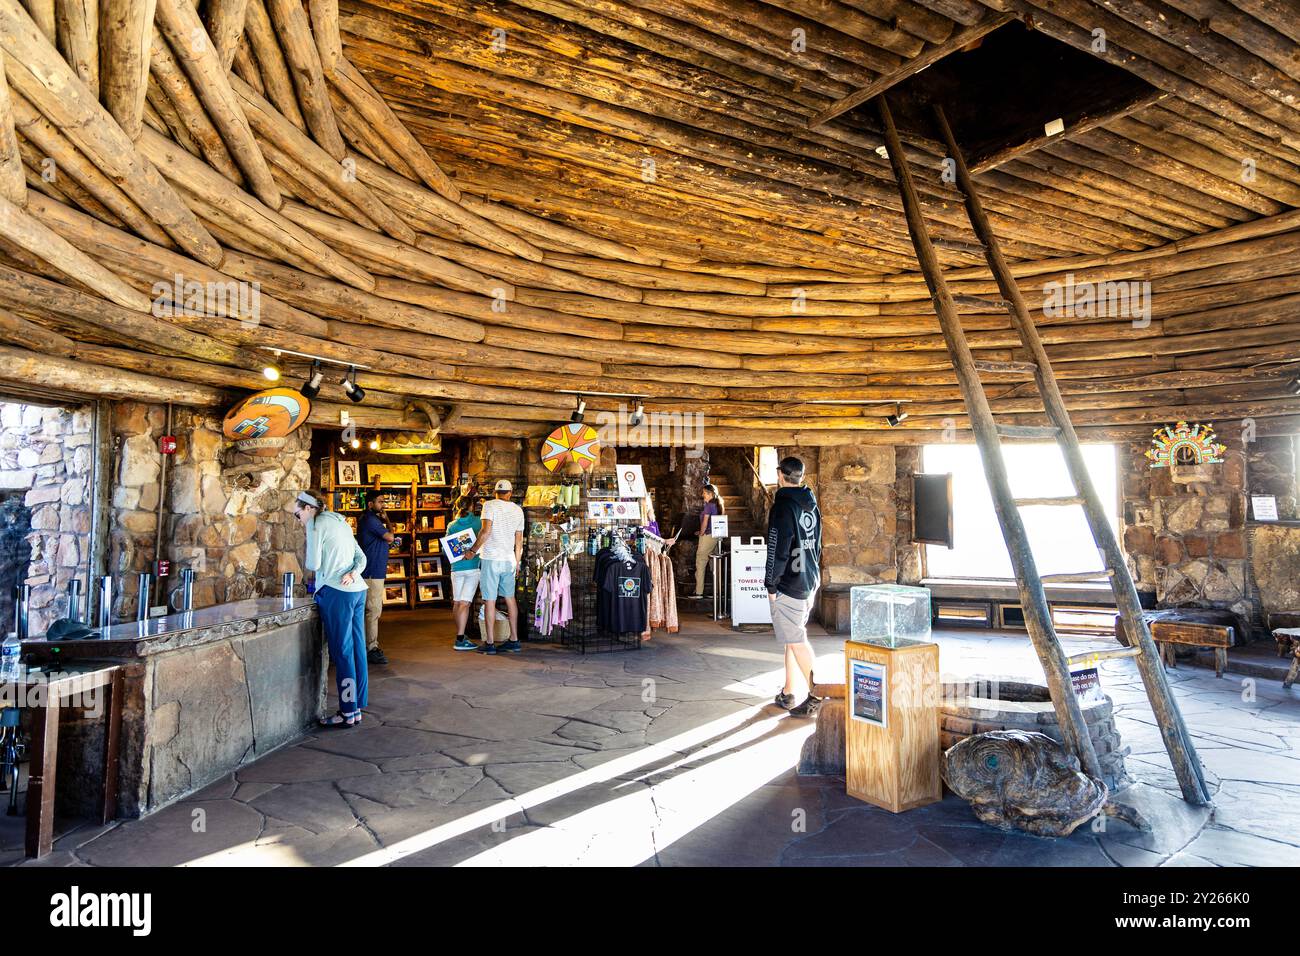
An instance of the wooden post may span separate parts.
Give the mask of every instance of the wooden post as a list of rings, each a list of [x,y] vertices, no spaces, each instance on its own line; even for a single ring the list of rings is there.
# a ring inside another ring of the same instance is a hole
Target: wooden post
[[[925,225],[918,196],[893,119],[884,96],[878,102],[890,164],[895,172],[910,234],[968,410],[972,431],[981,453],[996,512],[1017,577],[1017,586],[1029,636],[1041,661],[1066,750],[1077,756],[1085,773],[1100,780],[1102,772],[1070,678],[1068,662],[1053,629],[1050,612],[1020,514],[1011,492],[996,426],[953,300]]]
[[[1128,567],[1089,475],[1069,415],[1036,328],[981,205],[971,176],[942,108],[935,107],[936,121],[953,163],[972,226],[985,249],[985,255],[1008,309],[1014,326],[1035,365],[1034,373],[1047,416],[1059,430],[1057,438],[1096,542],[1112,572],[1110,582],[1128,646],[1142,650],[1136,661],[1185,800],[1195,805],[1209,804],[1209,795],[1198,756],[1171,691],[1160,656],[1150,634]]]

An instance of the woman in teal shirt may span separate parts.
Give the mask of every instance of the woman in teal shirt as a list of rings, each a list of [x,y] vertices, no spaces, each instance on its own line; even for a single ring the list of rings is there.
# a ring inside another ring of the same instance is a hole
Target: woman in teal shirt
[[[465,632],[471,608],[480,579],[481,572],[479,556],[451,561],[451,573],[453,613],[457,633],[453,648],[458,651],[471,651],[477,649],[477,645],[466,637]],[[472,530],[476,541],[481,534],[482,523],[480,518],[473,513],[473,499],[467,496],[458,499],[454,507],[454,520],[447,526],[447,536],[465,530]]]
[[[349,727],[361,722],[363,709],[368,703],[368,678],[365,632],[365,602],[368,586],[361,576],[366,567],[366,556],[357,543],[346,520],[339,514],[324,510],[324,500],[317,491],[303,491],[296,496],[293,512],[307,531],[305,569],[315,573],[315,597],[336,675],[339,709],[336,714],[318,721],[324,727]]]

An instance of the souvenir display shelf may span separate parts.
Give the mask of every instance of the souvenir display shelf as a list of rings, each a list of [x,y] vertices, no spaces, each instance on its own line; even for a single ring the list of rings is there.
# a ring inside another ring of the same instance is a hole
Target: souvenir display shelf
[[[441,548],[441,540],[451,519],[452,498],[460,475],[451,473],[456,466],[455,462],[442,462],[451,483],[436,485],[416,481],[395,483],[376,480],[364,485],[339,485],[336,480],[337,466],[335,457],[331,455],[320,476],[321,488],[331,508],[345,517],[355,534],[370,499],[377,494],[389,499],[385,507],[396,539],[390,547],[389,561],[401,561],[401,576],[385,577],[385,587],[404,585],[405,597],[393,604],[385,600],[384,608],[409,608],[450,604],[451,596],[449,567]],[[424,573],[420,573],[421,559],[434,559],[435,574]],[[436,596],[421,600],[421,585],[437,587]]]

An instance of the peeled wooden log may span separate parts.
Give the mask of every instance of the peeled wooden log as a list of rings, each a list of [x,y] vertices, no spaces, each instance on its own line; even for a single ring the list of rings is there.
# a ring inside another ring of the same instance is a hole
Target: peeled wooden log
[[[42,33],[52,45],[57,43],[57,22],[55,8],[55,0],[23,0],[23,5]]]
[[[624,302],[559,291],[519,288],[516,295],[517,301],[526,305],[579,315],[606,318],[619,323],[692,327],[702,331],[719,330],[747,330],[752,326],[749,317],[727,315],[711,312],[653,306],[642,303]]]
[[[314,139],[337,163],[345,158],[346,148],[335,122],[320,60],[309,22],[299,0],[267,0],[266,10],[276,30],[306,124]]]
[[[155,0],[108,0],[100,4],[99,49],[100,99],[129,137],[134,140],[140,132],[148,79]]]
[[[528,331],[503,327],[488,327],[484,339],[485,344],[494,345],[547,354],[556,350],[596,359],[606,358],[616,348],[620,357],[639,364],[678,367],[686,366],[719,369],[740,368],[741,358],[733,354],[695,349],[626,342],[613,346],[605,340],[555,333],[542,337]]]
[[[121,370],[18,348],[0,347],[0,380],[25,388],[37,387],[55,393],[73,393],[159,403],[167,402],[199,406],[222,405],[229,401],[229,393],[221,390]]]
[[[232,71],[252,87],[259,95],[266,96],[266,89],[262,76],[252,52],[251,46],[245,37],[241,37],[236,49],[232,66]]]
[[[137,152],[131,140],[62,59],[15,0],[0,0],[0,48],[4,54],[4,67],[12,88],[30,100],[166,231],[193,256],[213,266],[220,261],[220,248],[154,167]]]
[[[240,295],[230,288],[238,279],[174,252],[112,228],[66,206],[44,197],[37,197],[29,206],[30,213],[76,246],[116,270],[120,275],[152,285],[159,283],[176,287],[196,282],[224,294],[211,296],[219,314],[241,321],[267,324],[286,331],[321,337],[327,334],[327,322],[284,303],[257,287],[255,316],[239,312]]]
[[[390,298],[355,289],[337,282],[305,273],[279,263],[252,256],[228,253],[222,269],[233,277],[259,282],[279,299],[316,314],[346,321],[356,321],[359,317],[383,325],[468,342],[482,342],[485,331],[481,323],[395,301]]]
[[[370,161],[356,159],[357,176],[364,182],[383,193],[400,199],[429,216],[448,220],[470,233],[522,258],[536,262],[541,261],[542,253],[535,246],[498,224],[498,206],[485,203],[482,213],[469,209],[473,197],[463,196],[458,203],[425,189],[392,171]]]
[[[125,308],[139,312],[149,312],[152,303],[147,297],[131,288],[113,273],[90,258],[40,221],[6,199],[0,197],[0,235],[54,266],[60,271],[111,301]]]
[[[627,245],[600,238],[565,225],[557,223],[469,193],[462,193],[461,206],[485,219],[536,236],[551,238],[593,255],[621,261],[653,266],[659,265],[661,260]]]
[[[248,0],[245,22],[245,34],[258,65],[266,91],[265,96],[288,121],[300,130],[307,131],[307,126],[299,105],[288,67],[276,36],[276,32],[262,0]]]
[[[93,95],[99,96],[99,61],[98,40],[99,0],[56,0],[54,6],[59,51]]]
[[[26,182],[21,155],[19,151],[14,122],[14,114],[7,82],[3,74],[3,69],[0,69],[0,196],[17,206],[25,205],[27,195]]]
[[[417,239],[416,246],[422,250],[516,282],[628,302],[640,302],[642,297],[642,291],[616,283],[593,278],[540,263],[533,262],[448,240],[425,235]]]
[[[266,162],[259,149],[239,101],[230,85],[228,70],[208,36],[196,10],[188,0],[157,0],[156,25],[168,42],[174,55],[192,82],[196,92],[232,157],[243,173],[251,190],[271,209],[280,208],[281,198]]]
[[[229,70],[235,58],[244,29],[247,0],[206,0],[205,6],[206,27],[224,72]]]
[[[0,309],[0,340],[20,347],[67,358],[74,356],[78,343],[64,335],[31,321],[5,309]]]
[[[418,178],[414,170],[394,151],[389,143],[376,133],[348,101],[331,86],[331,101],[337,122],[345,141],[350,147],[350,154],[354,152],[411,180]],[[400,215],[405,213],[401,208],[395,208]],[[392,206],[392,200],[385,200]],[[410,223],[415,229],[416,223]],[[409,224],[410,217],[406,216]]]
[[[207,336],[184,329],[146,313],[137,312],[45,279],[0,265],[0,302],[20,311],[34,310],[68,316],[103,330],[110,336],[125,336],[154,348],[212,361],[251,368],[260,366],[262,359],[250,351],[222,344]]]
[[[445,284],[454,288],[508,301],[515,299],[515,289],[509,283],[481,273],[350,222],[295,203],[286,203],[284,212],[285,216],[310,231],[349,253],[376,259],[399,270],[400,274],[413,276]]]
[[[292,253],[314,264],[326,272],[357,288],[368,289],[373,288],[373,277],[326,246],[312,235],[283,216],[237,188],[207,166],[151,130],[142,133],[139,143],[142,150],[184,192],[198,197],[222,210],[243,226],[269,238]]]
[[[389,235],[406,243],[414,243],[415,232],[384,204],[342,161],[346,156],[335,159],[276,111],[274,107],[237,78],[232,78],[232,85],[241,100],[248,119],[261,139],[271,142],[321,177],[334,184],[334,190],[361,209]]]
[[[175,134],[177,121],[191,140],[196,144],[209,165],[233,182],[241,186],[247,183],[246,177],[232,156],[221,134],[200,101],[190,80],[172,54],[169,44],[156,28],[153,32],[149,66],[154,82],[164,95],[176,118],[168,126]],[[187,143],[178,137],[178,142],[189,151]]]
[[[334,86],[356,109],[361,116],[383,137],[388,138],[389,144],[432,190],[451,202],[460,202],[461,191],[442,170],[360,72],[340,53],[335,62],[327,71]],[[313,12],[318,5],[327,6],[326,0],[313,0]],[[335,5],[335,24],[337,24],[337,9]]]

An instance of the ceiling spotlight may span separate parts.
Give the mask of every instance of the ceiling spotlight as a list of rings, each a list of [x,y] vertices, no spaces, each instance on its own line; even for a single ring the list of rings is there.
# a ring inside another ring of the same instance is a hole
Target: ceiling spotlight
[[[381,445],[377,436],[370,441],[369,446],[370,450],[377,451]]]
[[[363,401],[365,397],[365,390],[356,383],[356,367],[351,367],[347,375],[342,381],[342,385],[345,393],[350,400],[354,403],[359,403]]]
[[[577,400],[577,407],[571,415],[570,423],[581,423],[584,421],[586,405],[585,400],[580,397]]]
[[[635,401],[633,412],[629,418],[629,424],[634,427],[639,426],[644,419],[644,402],[639,399]]]
[[[361,447],[361,443],[359,439],[353,438],[350,443],[351,447],[354,449],[358,449]]]
[[[901,406],[896,406],[895,413],[887,416],[886,420],[889,427],[896,427],[908,418],[908,413],[901,410]]]
[[[262,368],[262,373],[265,379],[271,382],[276,382],[280,380],[281,376],[281,371],[274,363],[268,363]]]
[[[313,360],[310,373],[307,380],[300,389],[300,394],[309,399],[315,399],[319,394],[323,378],[323,372],[321,369],[319,361]]]
[[[1292,379],[1289,383],[1288,387],[1290,392],[1296,395],[1300,395],[1300,376],[1299,376]]]

